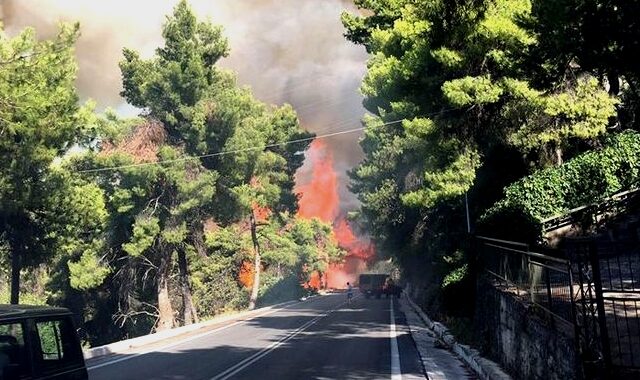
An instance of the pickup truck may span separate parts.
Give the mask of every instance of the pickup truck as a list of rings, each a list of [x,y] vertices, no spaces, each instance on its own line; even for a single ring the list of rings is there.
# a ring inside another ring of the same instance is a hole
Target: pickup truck
[[[373,296],[380,299],[383,294],[388,298],[392,296],[400,297],[402,288],[396,285],[388,274],[361,274],[359,277],[359,284],[358,284],[360,291],[367,299]]]

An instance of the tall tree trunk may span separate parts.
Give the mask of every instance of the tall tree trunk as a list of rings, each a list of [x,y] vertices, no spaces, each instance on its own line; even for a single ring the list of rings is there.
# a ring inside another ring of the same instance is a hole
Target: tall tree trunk
[[[193,305],[192,295],[189,282],[189,276],[188,263],[185,251],[183,248],[178,248],[178,261],[181,291],[182,295],[183,310],[183,320],[185,325],[199,322],[198,319],[197,311],[194,304]]]
[[[191,244],[195,249],[198,255],[203,258],[207,256],[205,242],[204,233],[202,223],[199,223],[191,229],[193,229],[189,239]]]
[[[253,244],[254,254],[254,279],[251,292],[249,305],[249,309],[251,310],[255,309],[256,303],[257,301],[260,284],[261,260],[259,243],[257,237],[257,229],[255,216],[253,210],[250,215],[251,235]]]
[[[607,73],[607,80],[609,83],[609,94],[613,96],[617,96],[619,94],[620,90],[620,85],[619,78],[618,74],[614,71]]]
[[[8,217],[5,215],[4,228],[7,234],[7,239],[11,253],[11,273],[10,296],[10,304],[18,304],[20,295],[20,277],[21,273],[23,256],[26,251],[24,240],[28,234],[27,224],[22,217],[17,215],[12,217],[11,217],[13,226],[9,225]]]
[[[11,304],[19,304],[20,286],[20,274],[22,266],[21,264],[22,254],[22,250],[19,243],[11,246],[11,278],[10,301]]]
[[[168,284],[170,275],[171,259],[171,251],[167,252],[161,252],[161,260],[158,268],[157,281],[157,287],[158,307],[159,317],[156,331],[160,331],[170,329],[174,326],[174,316],[169,293]]]

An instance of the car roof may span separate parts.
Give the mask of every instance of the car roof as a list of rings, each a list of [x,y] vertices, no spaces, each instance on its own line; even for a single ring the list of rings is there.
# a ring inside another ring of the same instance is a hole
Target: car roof
[[[25,305],[14,305],[0,304],[0,320],[15,319],[35,317],[57,316],[64,315],[70,315],[71,313],[68,309],[64,308],[47,306]]]

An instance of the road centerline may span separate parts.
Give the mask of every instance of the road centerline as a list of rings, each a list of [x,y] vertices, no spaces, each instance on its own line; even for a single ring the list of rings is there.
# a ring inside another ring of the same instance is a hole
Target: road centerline
[[[224,380],[228,379],[241,371],[259,360],[288,341],[292,339],[305,330],[310,327],[323,318],[329,315],[348,302],[344,301],[334,308],[329,310],[307,322],[292,332],[286,335],[279,340],[273,343],[247,358],[226,369],[226,370],[210,379],[211,380]]]

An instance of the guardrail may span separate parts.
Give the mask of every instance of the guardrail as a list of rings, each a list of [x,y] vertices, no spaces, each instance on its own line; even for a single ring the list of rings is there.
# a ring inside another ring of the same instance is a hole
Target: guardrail
[[[580,347],[599,365],[603,364],[610,378],[640,378],[640,243],[633,242],[596,241],[576,238],[569,241],[568,249],[574,265],[575,278],[579,288],[575,298],[576,308],[576,329]]]

